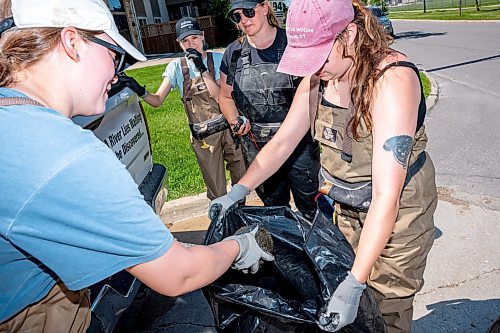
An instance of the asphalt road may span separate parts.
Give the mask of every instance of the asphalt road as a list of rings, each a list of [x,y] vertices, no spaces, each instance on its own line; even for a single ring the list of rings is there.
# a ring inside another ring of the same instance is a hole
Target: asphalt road
[[[440,200],[435,216],[436,240],[428,259],[424,289],[415,297],[413,332],[484,332],[500,314],[500,255],[497,247],[500,242],[500,180],[498,148],[500,144],[500,87],[498,83],[500,75],[500,22],[437,22],[395,21],[394,26],[397,36],[394,48],[404,53],[422,69],[427,71],[439,84],[439,100],[427,116],[426,125],[429,141],[427,150],[433,159],[437,173],[436,178]]]
[[[460,332],[485,333],[487,329],[500,315],[500,230],[500,173],[497,169],[500,157],[497,151],[500,144],[499,126],[500,122],[500,88],[498,82],[500,75],[500,22],[487,23],[393,21],[397,38],[393,47],[403,52],[422,69],[428,71],[439,85],[439,100],[426,118],[426,127],[429,138],[428,150],[436,166],[440,201],[435,215],[436,239],[428,258],[424,288],[416,295],[414,303],[413,332],[419,333],[438,332]],[[142,310],[128,312],[128,322],[121,327],[121,332],[137,332],[188,333],[215,332],[212,315],[200,291],[173,299],[151,294],[145,299]],[[200,231],[188,232],[176,235],[181,240],[199,242],[203,235]]]
[[[482,206],[499,209],[498,203],[488,203],[484,196],[500,197],[500,173],[498,169],[500,158],[497,147],[500,147],[500,114],[500,22],[480,23],[462,22],[435,22],[395,21],[394,26],[397,36],[394,47],[406,54],[420,67],[436,78],[440,86],[439,101],[434,109],[430,113],[427,125],[429,140],[429,150],[436,165],[438,183],[464,193],[465,199]]]

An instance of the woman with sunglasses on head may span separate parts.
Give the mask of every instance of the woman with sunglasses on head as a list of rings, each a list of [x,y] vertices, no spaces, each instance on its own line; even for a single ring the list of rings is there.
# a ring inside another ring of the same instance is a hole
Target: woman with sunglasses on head
[[[206,51],[204,34],[198,22],[193,17],[184,17],[176,22],[176,32],[177,40],[185,55],[170,62],[163,73],[164,78],[161,85],[155,93],[150,93],[134,79],[122,74],[119,79],[137,93],[147,103],[155,107],[160,107],[172,89],[178,88],[191,129],[190,141],[207,188],[207,197],[211,200],[226,194],[227,185],[225,169],[229,171],[232,184],[236,184],[246,170],[241,150],[236,146],[226,122],[219,109],[217,102],[219,91],[219,69],[222,58],[222,53]],[[197,128],[203,129],[203,133],[197,132]],[[205,130],[210,134],[205,135]]]
[[[380,308],[389,332],[409,332],[411,328],[414,296],[422,288],[427,256],[434,240],[433,216],[437,203],[434,165],[425,150],[427,139],[424,124],[426,107],[418,70],[405,56],[389,47],[389,40],[376,20],[359,0],[293,0],[287,18],[287,35],[289,43],[277,71],[304,77],[296,92],[292,106],[279,131],[261,151],[240,182],[241,186],[252,189],[271,176],[290,155],[305,133],[312,128],[322,147],[321,166],[322,192],[334,200],[335,213],[333,218],[355,250],[356,256],[351,270],[328,301],[320,318],[320,326],[329,331],[335,331],[355,320],[362,290],[368,285]],[[222,202],[224,210],[242,197],[233,198]],[[317,95],[321,87],[322,99]]]
[[[0,332],[85,332],[90,322],[88,287],[124,269],[156,291],[165,295],[173,296],[199,288],[215,280],[233,264],[234,268],[257,271],[260,259],[273,260],[272,256],[259,248],[254,236],[256,229],[209,246],[185,246],[175,240],[160,219],[145,201],[129,173],[113,152],[91,132],[73,123],[69,118],[79,115],[89,116],[103,113],[111,86],[120,70],[121,58],[126,53],[143,62],[146,58],[120,35],[108,7],[100,0],[58,1],[47,2],[36,0],[5,0],[0,3],[0,129],[3,141],[0,151],[0,183],[3,187],[0,196]]]
[[[219,96],[219,104],[222,112],[230,124],[242,138],[242,145],[245,162],[250,165],[258,153],[279,129],[289,110],[296,88],[300,82],[299,78],[287,74],[277,73],[276,69],[287,44],[285,31],[278,26],[278,21],[269,3],[263,0],[232,0],[228,16],[244,35],[226,48],[221,66],[221,90]],[[255,190],[265,206],[290,206],[290,191],[293,195],[294,203],[303,216],[309,220],[313,220],[316,210],[314,199],[318,189],[319,148],[309,133],[304,133],[303,138],[293,153],[280,169]],[[245,196],[250,190],[241,184],[232,188],[228,196],[213,201],[210,207],[215,207],[223,200]],[[214,217],[215,208],[210,215]]]

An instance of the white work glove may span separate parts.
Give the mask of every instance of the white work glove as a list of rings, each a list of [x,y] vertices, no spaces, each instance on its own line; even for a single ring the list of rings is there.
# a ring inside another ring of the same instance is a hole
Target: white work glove
[[[232,121],[231,124],[231,129],[233,134],[236,134],[240,136],[245,135],[247,134],[250,129],[250,124],[249,119],[242,115],[238,115],[236,119],[235,118],[236,122]]]
[[[249,189],[243,185],[235,184],[232,188],[227,194],[215,199],[210,203],[209,208],[209,218],[213,221],[219,217],[219,216],[223,216],[226,211],[232,206],[244,200],[246,196],[250,193]]]
[[[357,315],[361,296],[363,291],[367,286],[358,282],[351,272],[349,272],[344,281],[338,286],[328,304],[326,312],[321,313],[319,319],[319,327],[324,330],[330,332],[335,332],[354,321]]]
[[[250,271],[253,275],[257,272],[261,264],[261,260],[266,261],[270,261],[274,260],[274,256],[261,248],[256,240],[255,236],[260,226],[255,226],[250,232],[242,233],[244,234],[229,236],[223,240],[236,240],[239,246],[239,253],[231,267],[235,269],[240,270],[244,273],[248,273]]]

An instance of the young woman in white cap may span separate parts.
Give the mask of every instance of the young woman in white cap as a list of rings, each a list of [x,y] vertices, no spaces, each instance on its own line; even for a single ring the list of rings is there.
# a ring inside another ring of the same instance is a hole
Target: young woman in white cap
[[[198,22],[193,17],[184,17],[176,22],[176,34],[178,43],[186,55],[169,62],[163,74],[164,78],[161,85],[155,93],[150,93],[134,79],[130,77],[121,76],[120,80],[124,82],[149,104],[155,107],[160,107],[172,89],[178,88],[192,132],[191,139],[191,145],[197,159],[207,190],[207,197],[212,200],[227,193],[226,167],[230,174],[232,184],[236,184],[243,175],[246,169],[241,151],[235,144],[230,131],[219,109],[217,102],[219,91],[220,66],[223,54],[216,52],[209,52],[204,49],[206,43],[204,35]],[[210,135],[200,137],[195,128],[206,128]]]
[[[291,109],[277,134],[261,151],[240,182],[243,187],[253,189],[275,172],[291,153],[304,134],[312,128],[322,147],[321,166],[322,192],[334,200],[335,214],[333,218],[356,251],[356,256],[352,269],[327,303],[319,325],[329,331],[335,331],[356,319],[361,292],[367,284],[378,303],[389,332],[409,332],[411,328],[414,295],[422,288],[426,259],[434,239],[433,215],[437,204],[434,165],[425,150],[427,139],[423,122],[427,111],[417,68],[402,54],[389,48],[389,42],[376,20],[359,0],[294,0],[289,9],[287,20],[288,45],[277,70],[293,75],[305,76],[297,90]],[[243,198],[233,196],[220,199],[223,210]],[[322,99],[317,92],[320,87],[322,92]]]
[[[242,147],[245,161],[249,166],[257,154],[278,130],[286,116],[291,105],[295,91],[301,79],[291,75],[275,72],[287,44],[286,32],[278,26],[277,18],[269,3],[264,0],[232,0],[228,15],[242,32],[243,36],[229,45],[225,51],[221,66],[221,88],[219,99],[221,111],[232,126],[238,125],[238,120],[248,119],[240,128],[237,134],[242,136]],[[314,199],[318,189],[319,151],[318,145],[309,133],[303,133],[303,137],[290,158],[268,179],[255,189],[265,206],[289,206],[292,192],[295,205],[305,218],[313,220],[316,210]],[[240,184],[233,187],[231,196],[248,192],[247,188]],[[215,200],[212,205],[219,201]]]
[[[272,260],[272,256],[264,252],[258,246],[253,233],[246,233],[210,246],[185,247],[175,240],[159,218],[143,199],[134,181],[110,149],[90,132],[74,124],[69,118],[78,115],[92,115],[104,112],[108,93],[127,52],[138,60],[146,59],[119,34],[108,7],[100,0],[58,1],[20,0],[5,0],[0,3],[0,130],[3,142],[0,151],[0,183],[3,187],[0,196],[0,332],[85,332],[89,324],[90,313],[87,287],[125,268],[157,292],[171,296],[190,291],[210,283],[222,274],[233,264],[235,268],[257,270],[260,259]]]

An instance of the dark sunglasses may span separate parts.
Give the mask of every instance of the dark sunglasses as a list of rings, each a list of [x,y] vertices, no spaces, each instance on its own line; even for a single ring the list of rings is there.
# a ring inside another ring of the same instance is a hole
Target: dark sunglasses
[[[91,36],[87,38],[87,39],[92,42],[100,45],[107,48],[109,50],[115,54],[114,60],[115,66],[115,74],[117,74],[122,70],[122,66],[123,66],[126,54],[126,51],[122,48],[98,38]]]
[[[233,12],[229,14],[229,18],[233,23],[238,24],[240,23],[242,16],[241,18],[241,14],[248,18],[252,18],[255,17],[255,9],[262,4],[258,4],[256,7],[252,8],[245,8],[241,9],[241,13],[239,12],[237,13],[233,11]]]

